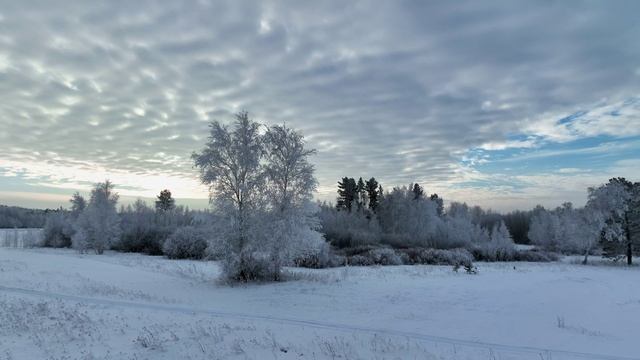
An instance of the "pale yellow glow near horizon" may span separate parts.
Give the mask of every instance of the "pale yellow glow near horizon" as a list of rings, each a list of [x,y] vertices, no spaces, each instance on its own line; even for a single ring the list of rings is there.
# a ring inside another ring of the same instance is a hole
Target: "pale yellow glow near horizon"
[[[208,188],[201,183],[195,174],[180,175],[176,173],[165,174],[158,172],[148,171],[144,173],[138,173],[117,169],[108,169],[98,165],[79,164],[71,161],[60,161],[54,164],[41,162],[29,161],[3,160],[2,165],[7,171],[4,175],[15,176],[20,175],[29,185],[63,189],[86,191],[90,191],[92,184],[109,180],[115,184],[118,193],[123,196],[138,197],[155,197],[162,189],[170,189],[175,197],[181,198],[202,199],[208,199]]]

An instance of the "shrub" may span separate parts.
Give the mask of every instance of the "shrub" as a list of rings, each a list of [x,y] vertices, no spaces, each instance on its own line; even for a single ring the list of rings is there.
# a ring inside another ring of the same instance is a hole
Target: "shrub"
[[[175,232],[168,237],[164,243],[163,248],[163,252],[169,259],[201,259],[205,256],[208,243],[206,238],[201,230],[191,226],[177,228]]]
[[[328,243],[324,243],[317,252],[309,252],[301,255],[294,259],[294,265],[300,267],[317,269],[341,266],[345,266],[346,259],[344,256],[335,254],[331,251],[331,247]]]
[[[391,248],[375,248],[364,251],[358,252],[359,248],[351,248],[350,255],[347,256],[347,264],[355,266],[364,266],[381,265],[385,266],[390,265],[403,265],[404,263],[402,255]]]
[[[558,261],[559,257],[556,253],[536,250],[515,250],[507,251],[492,249],[489,250],[481,248],[474,248],[472,251],[474,259],[477,261],[485,261],[489,262],[502,261],[512,261],[535,262],[547,262]]]
[[[371,250],[367,254],[368,256],[374,264],[379,265],[402,265],[403,263],[401,258],[393,249],[385,248],[380,248]]]
[[[473,264],[473,256],[467,249],[452,249],[448,250],[436,249],[412,248],[397,250],[402,253],[401,257],[404,263],[408,265],[422,264],[437,265],[456,265],[463,266]]]
[[[344,248],[340,250],[341,253],[348,257],[356,255],[362,255],[370,251],[378,248],[378,246],[370,245],[359,245],[361,246],[356,246]]]
[[[149,227],[144,229],[138,229],[134,231],[129,231],[125,229],[122,234],[120,240],[113,245],[113,249],[122,252],[137,252],[152,255],[163,255],[163,245],[171,233],[171,229],[164,227]]]
[[[265,281],[273,279],[273,264],[267,254],[254,253],[250,255],[238,256],[232,256],[226,257],[222,263],[224,278],[227,282],[233,283],[240,282]]]
[[[347,258],[347,264],[353,266],[370,266],[374,265],[372,259],[363,255],[354,255],[352,256]]]
[[[48,214],[43,231],[44,235],[42,246],[58,248],[71,246],[71,239],[68,234],[70,226],[67,222],[64,215],[61,211],[58,211],[53,213]]]
[[[515,252],[514,257],[514,261],[540,262],[549,262],[558,261],[559,257],[556,253],[544,251],[532,250],[523,250]]]
[[[499,261],[515,261],[516,255],[517,252],[513,246],[496,246],[496,244],[490,243],[487,243],[473,247],[471,251],[475,260],[478,261],[496,262]]]

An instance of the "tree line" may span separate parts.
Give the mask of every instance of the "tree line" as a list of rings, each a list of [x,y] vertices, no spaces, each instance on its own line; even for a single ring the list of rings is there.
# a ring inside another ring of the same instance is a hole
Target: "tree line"
[[[475,253],[477,259],[510,259],[515,253],[513,243],[532,244],[549,251],[584,255],[584,264],[590,254],[601,252],[604,257],[617,259],[624,256],[631,265],[633,254],[640,251],[640,183],[633,183],[623,178],[614,178],[601,186],[587,189],[588,202],[583,208],[574,208],[570,202],[551,211],[539,206],[529,211],[518,211],[502,214],[463,203],[452,202],[446,210],[443,204],[443,199],[436,194],[427,197],[423,187],[415,183],[386,192],[374,177],[367,181],[345,177],[338,182],[336,208],[325,203],[322,207],[321,216],[324,235],[337,247],[347,247],[376,244],[390,245],[395,247],[422,246],[440,248],[463,247]],[[376,184],[376,191],[366,191],[371,188],[368,184]]]
[[[638,249],[638,231],[640,227],[640,185],[618,177],[598,187],[588,189],[588,202],[583,208],[575,208],[569,203],[551,211],[539,206],[531,210],[501,214],[463,203],[451,202],[445,207],[443,198],[435,193],[430,195],[418,182],[386,190],[374,176],[368,179],[344,177],[338,181],[336,204],[314,203],[311,197],[317,186],[314,166],[308,161],[316,152],[308,147],[301,133],[284,125],[267,126],[251,119],[247,112],[239,112],[230,126],[214,121],[210,125],[209,137],[201,150],[192,154],[193,165],[198,170],[202,184],[210,189],[211,210],[195,211],[176,205],[169,190],[162,190],[152,207],[141,200],[118,210],[119,197],[111,181],[96,184],[87,200],[77,192],[70,198],[70,209],[44,213],[4,208],[4,213],[13,215],[12,219],[40,221],[45,218],[45,246],[71,246],[82,252],[93,251],[99,254],[108,249],[166,255],[171,258],[209,258],[222,260],[224,277],[231,281],[280,280],[286,275],[285,267],[292,265],[319,267],[353,264],[449,264],[470,269],[470,259],[481,261],[547,261],[555,259],[548,251],[583,255],[585,263],[588,256],[600,252],[611,258],[626,257],[629,265]],[[543,250],[523,250],[516,247],[516,243],[531,243]]]

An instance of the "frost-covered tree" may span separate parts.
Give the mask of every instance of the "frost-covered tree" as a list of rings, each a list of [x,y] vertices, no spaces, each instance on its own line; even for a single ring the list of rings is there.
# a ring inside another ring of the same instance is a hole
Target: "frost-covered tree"
[[[377,216],[368,216],[361,212],[355,212],[341,211],[326,204],[320,204],[320,210],[319,214],[321,230],[325,236],[333,245],[341,248],[355,246],[375,244],[379,243],[382,237],[382,233]]]
[[[167,189],[163,189],[157,197],[155,204],[156,210],[164,212],[170,211],[175,208],[175,201],[172,197],[171,191]]]
[[[587,264],[588,257],[592,250],[597,247],[605,219],[602,212],[596,209],[589,207],[584,208],[563,214],[563,228],[565,232],[565,240],[568,245],[573,251],[584,255],[582,264]]]
[[[264,151],[262,137],[260,133],[260,124],[250,119],[247,112],[241,112],[236,115],[232,129],[214,120],[210,126],[210,137],[201,152],[192,155],[196,167],[199,168],[201,181],[210,187],[210,197],[217,211],[228,216],[231,228],[228,232],[224,263],[225,274],[228,278],[243,281],[253,280],[255,275],[251,270],[255,261],[254,256],[258,241],[258,216],[264,204],[262,197],[264,196],[265,174],[262,162]]]
[[[83,196],[81,196],[79,192],[75,192],[69,201],[71,205],[70,211],[68,213],[64,218],[64,223],[63,230],[64,236],[68,238],[68,246],[71,246],[71,240],[75,232],[75,228],[74,224],[85,209],[87,205],[87,203]]]
[[[630,228],[631,222],[631,217],[640,202],[639,186],[630,182],[623,178],[612,178],[605,184],[595,188],[588,188],[588,207],[601,212],[606,219],[603,231],[603,236],[604,240],[611,243],[623,245],[627,260],[628,265],[632,265],[633,246]]]
[[[71,239],[68,233],[68,220],[64,210],[61,208],[56,211],[50,212],[47,215],[46,221],[43,230],[44,237],[42,245],[46,247],[69,247],[71,244]]]
[[[500,221],[499,223],[494,226],[491,232],[491,240],[496,243],[501,244],[513,244],[513,240],[509,231],[504,222]]]
[[[170,230],[165,230],[161,223],[156,222],[157,217],[154,209],[150,207],[141,199],[137,199],[133,204],[122,208],[120,212],[122,234],[120,239],[112,246],[117,250],[127,252],[141,252],[154,255],[158,255],[162,254],[162,246],[163,242],[170,233]]]
[[[562,235],[561,222],[558,215],[539,206],[536,210],[531,220],[529,228],[528,237],[532,244],[542,247],[548,250],[555,251],[560,250],[560,245],[562,241]]]
[[[399,188],[394,188],[390,193],[386,194],[379,206],[378,213],[379,221],[386,238],[390,241],[399,244],[418,246],[434,247],[435,234],[439,220],[435,203],[423,197],[416,199],[412,188],[403,187]]]
[[[501,256],[505,260],[509,259],[511,254],[515,251],[514,243],[511,235],[507,227],[503,221],[501,221],[494,226],[491,232],[490,240],[489,245],[489,251],[493,254],[495,254],[497,260],[500,260]]]
[[[363,177],[360,177],[357,183],[356,188],[356,195],[357,193],[356,199],[357,207],[358,211],[362,211],[367,208],[367,200],[368,202],[365,183],[362,178]]]
[[[594,206],[588,206],[584,208],[577,209],[570,203],[565,203],[551,212],[541,207],[536,208],[530,223],[528,236],[532,243],[548,250],[572,254],[579,254],[584,256],[583,263],[587,263],[588,256],[594,249],[597,246],[601,231],[604,225],[604,220],[603,213]]]
[[[264,167],[267,181],[268,197],[271,207],[273,221],[269,223],[272,230],[267,249],[271,257],[272,272],[273,280],[280,280],[282,266],[290,264],[293,258],[305,247],[301,240],[309,239],[318,224],[315,211],[311,211],[309,204],[317,184],[314,174],[314,168],[307,158],[316,153],[314,149],[307,149],[303,136],[299,133],[285,126],[276,125],[269,128],[264,136],[264,143],[266,159]]]
[[[72,196],[72,197],[69,201],[71,204],[70,215],[73,219],[77,219],[79,216],[85,209],[87,205],[86,201],[83,196],[81,196],[79,192],[75,192]]]
[[[466,203],[452,202],[437,229],[437,238],[442,247],[464,247],[471,248],[479,244],[483,244],[490,241],[490,237],[489,232],[474,221],[471,210]]]
[[[444,203],[443,199],[438,196],[439,195],[435,193],[431,195],[430,196],[430,200],[434,202],[435,203],[437,208],[437,212],[438,216],[442,216],[444,213]]]
[[[94,250],[97,254],[101,254],[120,238],[121,231],[120,226],[120,219],[116,210],[116,206],[119,196],[114,191],[114,185],[108,180],[103,183],[96,184],[93,190],[88,204],[76,221],[74,226],[75,232],[72,238],[72,246],[82,252],[90,250]]]

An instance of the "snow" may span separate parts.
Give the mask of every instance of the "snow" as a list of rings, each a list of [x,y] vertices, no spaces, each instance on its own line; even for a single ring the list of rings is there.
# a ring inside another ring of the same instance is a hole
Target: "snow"
[[[584,266],[568,261],[556,263],[478,263],[479,275],[452,272],[451,267],[427,266],[352,267],[319,270],[291,269],[297,280],[267,284],[229,286],[216,281],[220,271],[217,262],[173,260],[136,254],[108,252],[103,255],[82,255],[70,250],[0,248],[0,359],[47,358],[66,358],[209,359],[213,358],[352,359],[386,358],[447,359],[600,359],[637,358],[640,351],[636,338],[640,323],[640,289],[637,285],[640,268],[602,265]]]

